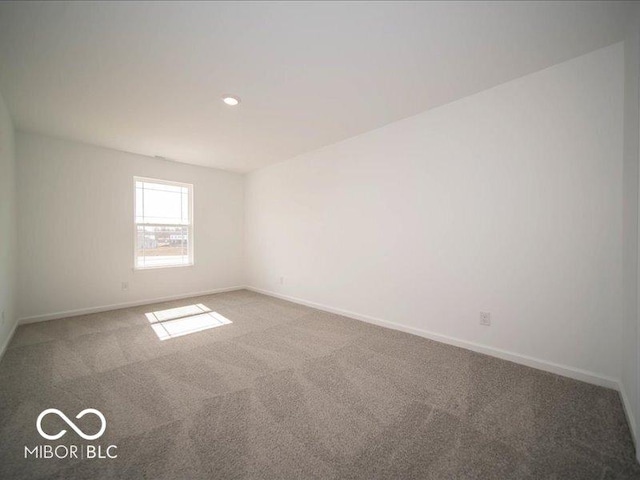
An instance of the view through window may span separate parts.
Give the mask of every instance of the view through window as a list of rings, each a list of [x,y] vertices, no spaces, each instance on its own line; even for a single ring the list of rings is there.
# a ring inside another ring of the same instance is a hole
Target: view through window
[[[135,267],[140,269],[176,266],[193,265],[192,205],[193,201],[193,186],[189,184],[135,177]]]

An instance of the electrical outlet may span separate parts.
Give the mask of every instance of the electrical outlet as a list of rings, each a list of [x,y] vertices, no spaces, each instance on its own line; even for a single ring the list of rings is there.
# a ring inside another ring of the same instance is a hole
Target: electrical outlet
[[[491,314],[488,312],[480,312],[480,324],[484,326],[490,326],[491,324]]]
[[[129,289],[129,283],[127,282],[122,282],[122,290],[124,291],[128,291]]]
[[[280,285],[284,285],[285,283],[285,277],[283,276],[281,276],[279,280],[280,284]]]

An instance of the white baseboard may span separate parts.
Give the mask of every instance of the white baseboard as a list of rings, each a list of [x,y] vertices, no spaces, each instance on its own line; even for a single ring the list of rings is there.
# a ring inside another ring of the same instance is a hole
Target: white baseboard
[[[4,342],[0,347],[0,360],[2,360],[3,356],[7,349],[14,335],[19,324],[19,322],[15,322],[10,333]]]
[[[22,318],[16,323],[21,324],[26,324],[51,320],[75,316],[101,312],[157,303],[188,298],[214,294],[245,289],[245,286],[233,286],[200,292],[196,292],[150,299],[141,300],[100,306],[84,308]]]
[[[636,447],[636,451],[637,455],[640,455],[640,451],[638,451],[637,446],[638,446],[637,439],[637,435],[635,419],[633,406],[632,406],[627,394],[623,383],[619,381],[618,389],[621,399],[625,413],[630,429],[633,442]]]
[[[601,375],[584,370],[496,348],[408,326],[377,318],[331,307],[302,299],[265,290],[250,286],[245,289],[289,301],[339,315],[420,336],[443,343],[452,345],[534,368],[574,379],[620,391],[620,384],[618,379]]]

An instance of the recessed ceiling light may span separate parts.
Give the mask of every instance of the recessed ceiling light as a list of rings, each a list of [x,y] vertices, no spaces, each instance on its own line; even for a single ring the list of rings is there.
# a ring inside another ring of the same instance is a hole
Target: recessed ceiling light
[[[230,106],[235,106],[239,104],[240,102],[240,98],[236,96],[232,95],[228,95],[226,94],[222,96],[222,99],[224,103]]]

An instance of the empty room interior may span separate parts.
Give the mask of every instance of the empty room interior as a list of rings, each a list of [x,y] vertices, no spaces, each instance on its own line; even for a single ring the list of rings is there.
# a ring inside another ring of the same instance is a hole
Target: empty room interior
[[[640,3],[623,1],[45,2],[0,1],[0,479],[263,479],[640,480],[640,326],[639,290],[640,78]]]

